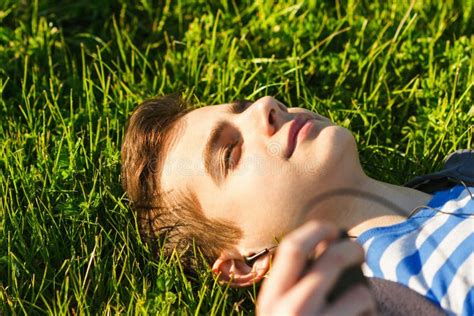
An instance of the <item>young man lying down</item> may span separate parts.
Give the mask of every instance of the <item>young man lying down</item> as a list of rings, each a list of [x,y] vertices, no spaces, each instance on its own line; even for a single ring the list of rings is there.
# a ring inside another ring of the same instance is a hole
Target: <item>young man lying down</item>
[[[429,194],[415,189],[381,182],[366,176],[360,164],[355,140],[350,131],[333,123],[326,118],[302,108],[289,108],[272,97],[263,97],[254,102],[238,102],[192,109],[176,96],[166,96],[143,102],[130,117],[122,149],[122,177],[124,187],[137,213],[144,236],[150,238],[166,236],[165,249],[170,252],[175,248],[182,253],[183,264],[191,271],[196,262],[193,257],[193,244],[197,246],[220,279],[238,287],[249,286],[262,279],[270,269],[272,257],[276,254],[272,270],[259,295],[258,311],[264,314],[275,312],[369,314],[375,312],[374,299],[385,313],[444,313],[470,315],[474,314],[474,254],[473,189],[460,179],[451,186]],[[325,298],[346,269],[364,261],[361,243],[365,252],[364,272],[372,284],[371,290],[361,284],[351,287],[330,304]],[[348,230],[348,235],[358,241],[337,241],[338,231],[336,227]],[[317,256],[307,267],[308,256]]]

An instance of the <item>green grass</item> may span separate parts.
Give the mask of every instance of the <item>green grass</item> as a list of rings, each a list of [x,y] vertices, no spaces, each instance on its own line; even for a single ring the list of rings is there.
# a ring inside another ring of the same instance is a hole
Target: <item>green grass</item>
[[[206,314],[253,313],[256,289],[232,290],[216,284],[212,276],[204,270],[194,282],[186,280],[175,260],[156,260],[139,239],[136,220],[120,187],[120,147],[127,117],[137,104],[148,97],[179,91],[197,105],[227,102],[239,98],[255,99],[267,94],[275,96],[290,106],[301,106],[320,112],[353,131],[358,141],[362,163],[370,175],[382,180],[401,184],[412,176],[439,168],[445,155],[456,148],[472,148],[474,127],[474,0],[444,1],[376,1],[263,1],[259,0],[219,1],[82,0],[68,1],[39,0],[33,1],[0,0],[0,314],[42,314],[149,313]]]

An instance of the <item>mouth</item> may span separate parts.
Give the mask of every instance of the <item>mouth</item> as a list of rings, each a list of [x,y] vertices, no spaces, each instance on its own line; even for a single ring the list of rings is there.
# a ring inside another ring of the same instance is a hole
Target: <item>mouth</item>
[[[288,140],[287,144],[288,144],[286,151],[286,158],[288,159],[291,157],[295,150],[297,144],[298,136],[298,135],[302,128],[310,119],[311,118],[299,115],[295,119],[291,121],[289,130],[288,135]]]

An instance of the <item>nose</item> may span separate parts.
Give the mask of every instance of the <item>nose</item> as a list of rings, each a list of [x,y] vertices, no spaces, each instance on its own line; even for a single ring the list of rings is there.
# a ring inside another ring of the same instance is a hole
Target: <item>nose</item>
[[[270,96],[266,96],[257,100],[251,107],[251,114],[254,126],[256,126],[258,130],[263,132],[266,136],[270,137],[277,132],[284,123],[284,119],[285,109],[277,100]]]

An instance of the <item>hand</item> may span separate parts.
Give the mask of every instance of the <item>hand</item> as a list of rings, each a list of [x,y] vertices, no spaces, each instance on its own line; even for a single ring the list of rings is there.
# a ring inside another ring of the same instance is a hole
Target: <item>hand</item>
[[[331,243],[339,238],[339,231],[335,226],[318,222],[311,221],[288,235],[280,244],[274,260],[270,276],[264,281],[257,300],[257,312],[262,315],[376,315],[375,302],[367,287],[360,285],[356,285],[350,288],[331,304],[327,304],[326,297],[331,291],[341,274],[345,269],[363,262],[364,258],[364,252],[361,246],[355,242],[346,240],[335,243]],[[313,256],[322,246],[327,246],[319,257],[314,261],[310,267],[306,267],[309,256]]]

